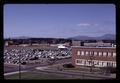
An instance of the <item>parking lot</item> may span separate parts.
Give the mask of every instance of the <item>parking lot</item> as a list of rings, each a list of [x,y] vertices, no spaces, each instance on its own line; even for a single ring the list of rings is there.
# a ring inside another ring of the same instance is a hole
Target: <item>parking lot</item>
[[[49,46],[49,49],[47,48],[35,47],[37,48],[33,47],[14,47],[10,46],[12,47],[5,47],[4,50],[4,63],[16,64],[23,63],[29,63],[33,61],[34,60],[38,60],[42,62],[45,60],[43,59],[48,59],[52,57],[54,57],[56,59],[60,59],[69,58],[71,57],[70,53],[70,49],[65,49],[63,50],[56,48],[53,49],[53,47],[50,48]]]

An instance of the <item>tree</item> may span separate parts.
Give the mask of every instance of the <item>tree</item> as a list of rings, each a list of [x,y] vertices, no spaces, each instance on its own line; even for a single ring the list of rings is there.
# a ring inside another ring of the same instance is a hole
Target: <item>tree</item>
[[[61,66],[59,64],[57,67],[57,70],[62,71],[63,70]]]

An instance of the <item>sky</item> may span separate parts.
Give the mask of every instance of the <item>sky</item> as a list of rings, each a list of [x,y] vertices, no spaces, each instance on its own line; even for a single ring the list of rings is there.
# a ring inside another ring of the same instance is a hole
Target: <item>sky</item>
[[[67,38],[76,36],[80,35],[81,36],[88,36],[92,37],[101,36],[105,34],[116,34],[116,23],[115,14],[116,16],[115,6],[112,4],[8,4],[4,5],[4,29],[3,34],[4,32],[4,38],[25,36],[30,37],[35,37],[52,38]]]

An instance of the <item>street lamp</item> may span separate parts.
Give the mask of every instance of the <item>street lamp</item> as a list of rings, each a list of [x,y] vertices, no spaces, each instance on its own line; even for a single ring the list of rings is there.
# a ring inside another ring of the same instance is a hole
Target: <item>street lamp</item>
[[[48,62],[51,66],[54,62],[55,64],[56,58],[54,56],[50,56],[48,59]]]
[[[19,79],[21,79],[21,59],[20,61],[21,58],[19,53]]]

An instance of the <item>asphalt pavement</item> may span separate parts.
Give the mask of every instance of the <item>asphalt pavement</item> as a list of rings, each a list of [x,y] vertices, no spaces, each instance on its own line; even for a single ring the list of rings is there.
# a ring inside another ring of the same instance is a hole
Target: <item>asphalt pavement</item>
[[[20,65],[20,66],[19,65],[4,64],[4,73],[10,73],[11,72],[19,71],[19,69],[22,71],[24,70],[34,70],[37,67],[51,66],[49,63],[46,62],[46,63],[42,63],[42,64],[28,64],[28,65]],[[62,64],[68,62],[69,63],[71,61],[71,59],[61,59],[61,60],[58,60],[54,63],[52,65],[55,65],[55,64]],[[20,67],[20,68],[19,68]]]

